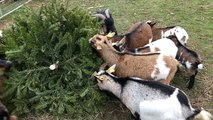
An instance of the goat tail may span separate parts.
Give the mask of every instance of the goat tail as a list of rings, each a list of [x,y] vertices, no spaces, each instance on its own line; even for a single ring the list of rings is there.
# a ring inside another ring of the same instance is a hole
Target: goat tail
[[[199,63],[197,67],[199,68],[197,69],[203,69],[203,64],[201,63],[200,64]]]
[[[194,119],[192,120],[212,120],[213,119],[213,115],[212,117],[211,113],[208,112],[202,108],[200,111],[201,112],[198,112],[195,116],[194,114]]]

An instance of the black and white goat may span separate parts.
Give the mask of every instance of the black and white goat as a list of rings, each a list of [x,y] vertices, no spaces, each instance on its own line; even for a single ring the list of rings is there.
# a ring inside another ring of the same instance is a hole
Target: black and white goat
[[[102,23],[101,28],[100,34],[104,34],[105,35],[109,33],[110,32],[115,32],[115,35],[117,35],[117,31],[115,26],[114,24],[114,20],[110,12],[109,13],[109,9],[105,9],[107,10],[100,10],[95,12],[92,16],[99,18],[100,20],[104,20],[104,23]]]
[[[197,75],[198,71],[199,70],[203,68],[203,65],[199,56],[196,52],[195,52],[182,45],[178,39],[175,35],[173,35],[166,38],[173,40],[172,41],[174,42],[178,49],[177,53],[176,58],[181,64],[185,66],[188,76],[190,77],[189,80],[188,88],[190,89],[194,87],[193,86],[195,81],[195,76]]]
[[[97,73],[92,74],[97,78],[99,89],[111,92],[112,93],[121,100],[126,107],[130,110],[134,117],[138,120],[187,120],[191,119],[196,120],[211,120],[212,116],[210,113],[202,109],[200,110],[192,108],[192,107],[188,98],[185,93],[177,88],[156,82],[152,81],[148,81],[137,78],[133,78],[129,77],[125,78],[120,78],[115,76],[110,73],[113,72],[109,69],[105,71],[101,70]]]

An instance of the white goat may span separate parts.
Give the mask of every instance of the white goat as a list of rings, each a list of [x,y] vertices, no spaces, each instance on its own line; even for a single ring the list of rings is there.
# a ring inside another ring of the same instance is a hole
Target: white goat
[[[143,47],[137,48],[130,50],[132,52],[140,54],[140,53],[155,52],[160,51],[160,53],[166,55],[170,55],[174,58],[175,58],[177,53],[178,49],[175,44],[174,42],[167,38],[162,38],[160,39],[155,41],[148,44]]]

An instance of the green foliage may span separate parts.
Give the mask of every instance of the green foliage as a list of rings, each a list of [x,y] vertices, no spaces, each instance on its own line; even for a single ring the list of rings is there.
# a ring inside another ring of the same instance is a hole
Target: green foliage
[[[9,60],[13,61],[13,67],[10,73],[10,80],[7,81],[6,86],[6,91],[2,97],[8,105],[12,105],[14,114],[22,114],[34,111],[37,112],[49,112],[54,115],[60,117],[65,115],[65,113],[74,117],[80,116],[94,112],[97,112],[97,106],[102,104],[104,96],[100,95],[97,89],[96,83],[91,76],[101,63],[101,59],[96,52],[93,52],[88,40],[91,37],[98,32],[98,22],[91,18],[91,16],[86,12],[79,8],[68,9],[65,5],[57,2],[53,2],[47,5],[42,6],[38,12],[34,12],[29,9],[24,10],[21,15],[17,16],[15,20],[15,25],[6,31],[5,32],[5,52]],[[58,67],[54,70],[50,70],[49,66],[55,63]]]

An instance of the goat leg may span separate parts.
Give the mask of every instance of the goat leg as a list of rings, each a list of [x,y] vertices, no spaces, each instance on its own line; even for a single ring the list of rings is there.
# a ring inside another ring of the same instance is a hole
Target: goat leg
[[[193,76],[190,76],[188,87],[189,90],[193,88],[195,80],[195,75],[191,75]]]
[[[198,71],[196,69],[194,75],[191,75],[189,81],[188,88],[189,90],[193,88],[195,80],[195,76],[197,75]]]

